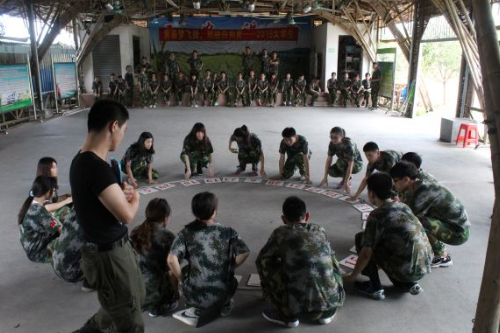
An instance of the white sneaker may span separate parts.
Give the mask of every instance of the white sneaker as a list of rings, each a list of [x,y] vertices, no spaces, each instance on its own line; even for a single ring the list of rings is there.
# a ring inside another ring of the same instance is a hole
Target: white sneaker
[[[263,310],[262,314],[265,319],[275,324],[281,325],[290,328],[295,328],[299,326],[299,320],[295,318],[283,318],[276,310],[269,308],[267,308]]]
[[[172,315],[174,316],[172,317],[190,326],[196,327],[198,323],[199,317],[199,316],[196,312],[195,308],[192,307],[187,309],[179,311]]]
[[[409,293],[412,295],[419,295],[419,294],[424,292],[424,290],[417,282],[416,284],[412,286],[409,290]]]
[[[319,323],[323,325],[327,325],[327,324],[331,323],[335,316],[337,311],[336,310],[338,309],[335,309],[324,315],[319,319],[318,320]]]

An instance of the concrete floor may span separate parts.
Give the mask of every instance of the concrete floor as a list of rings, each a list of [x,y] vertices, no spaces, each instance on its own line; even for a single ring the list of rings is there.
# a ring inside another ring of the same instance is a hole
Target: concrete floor
[[[266,157],[268,176],[276,175],[280,134],[284,126],[293,126],[308,139],[312,150],[311,175],[316,184],[321,180],[331,126],[342,126],[361,149],[365,142],[375,140],[382,149],[420,152],[424,159],[423,167],[450,188],[466,206],[473,225],[470,240],[463,246],[450,248],[454,263],[451,268],[437,269],[420,283],[426,291],[418,297],[393,293],[388,287],[386,300],[378,302],[356,295],[347,285],[347,298],[343,309],[328,327],[302,322],[297,332],[460,332],[471,332],[482,273],[494,195],[489,149],[461,149],[439,141],[439,120],[431,116],[414,120],[393,117],[363,109],[289,108],[230,108],[174,108],[149,110],[131,109],[131,121],[124,141],[114,156],[120,158],[128,145],[135,141],[142,131],[151,131],[155,136],[155,166],[160,172],[162,182],[180,180],[184,169],[178,158],[183,138],[197,120],[205,123],[214,146],[217,176],[231,175],[235,171],[236,157],[227,150],[228,139],[235,127],[245,124],[262,139]],[[55,276],[50,265],[35,264],[29,261],[19,243],[16,216],[34,178],[37,160],[46,154],[55,157],[59,162],[61,194],[69,190],[68,175],[70,162],[83,142],[86,132],[86,111],[40,123],[28,124],[9,130],[9,135],[0,137],[0,170],[0,210],[4,212],[0,220],[0,332],[70,332],[79,327],[97,310],[98,304],[95,293],[82,293],[77,285],[66,283]],[[141,197],[141,209],[132,226],[142,222],[146,203],[155,196],[167,197],[173,209],[172,231],[177,232],[190,220],[190,198],[200,190],[212,190],[220,197],[219,221],[232,226],[240,233],[252,250],[251,258],[237,271],[244,276],[241,287],[250,273],[256,273],[254,262],[258,252],[272,230],[280,224],[280,209],[283,199],[290,194],[300,194],[307,202],[313,221],[324,226],[340,260],[348,255],[355,233],[360,230],[359,213],[346,203],[297,190],[250,184],[233,184],[225,183],[186,188],[179,186],[167,191]],[[266,322],[260,313],[264,304],[259,290],[241,288],[235,297],[236,305],[231,317],[218,320],[197,331],[204,332],[227,332],[274,331],[282,329]],[[152,319],[144,315],[148,332],[187,332],[193,329],[169,317]],[[358,185],[363,175],[354,176],[354,188]],[[390,286],[384,275],[383,283]]]

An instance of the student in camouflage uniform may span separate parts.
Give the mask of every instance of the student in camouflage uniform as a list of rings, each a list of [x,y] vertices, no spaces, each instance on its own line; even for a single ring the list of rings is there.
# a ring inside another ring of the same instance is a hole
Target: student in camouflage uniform
[[[402,161],[406,161],[411,163],[414,164],[418,171],[418,177],[416,178],[429,182],[438,182],[438,180],[432,175],[421,168],[422,163],[422,159],[420,155],[414,152],[408,152],[403,155],[401,159]]]
[[[192,212],[196,219],[184,227],[177,235],[174,240],[167,260],[171,270],[178,280],[182,282],[182,291],[187,309],[182,313],[183,317],[191,318],[196,324],[198,319],[206,310],[218,311],[223,316],[229,315],[234,305],[233,296],[235,294],[238,283],[234,276],[235,268],[241,265],[249,255],[249,248],[234,229],[220,224],[216,222],[218,203],[217,197],[209,192],[202,192],[194,196],[192,200]],[[180,262],[187,263],[181,270]]]
[[[255,72],[252,70],[250,70],[250,74],[247,80],[248,88],[248,104],[250,107],[255,99],[257,92],[257,79],[255,76]]]
[[[320,95],[321,91],[320,84],[320,79],[317,77],[315,77],[309,85],[308,90],[309,95],[311,95],[311,101],[310,106],[314,106],[314,104],[317,99]]]
[[[265,168],[265,160],[263,151],[261,141],[256,134],[250,132],[246,125],[241,126],[243,127],[236,128],[229,141],[229,150],[231,153],[238,154],[238,158],[239,164],[237,168],[236,175],[239,175],[246,170],[246,165],[251,163],[252,169],[252,175],[257,176],[259,175],[257,166],[260,160],[261,166],[260,173],[261,177],[266,175]],[[233,142],[237,142],[238,150],[232,147]]]
[[[170,53],[169,57],[167,60],[166,70],[168,73],[171,79],[173,80],[176,78],[177,78],[179,71],[180,71],[179,66],[174,53]]]
[[[154,147],[154,140],[153,135],[149,132],[143,132],[139,137],[138,141],[132,144],[126,151],[121,161],[121,167],[124,173],[126,173],[129,177],[129,183],[135,188],[139,187],[135,178],[147,178],[149,184],[157,184],[158,172],[153,167],[153,156],[155,152]]]
[[[464,244],[468,240],[470,233],[470,222],[464,206],[450,191],[450,190],[436,182],[429,182],[418,179],[418,171],[414,164],[404,161],[396,164],[390,171],[391,177],[393,178],[396,191],[403,194],[402,196],[403,202],[409,206],[422,224],[426,231],[434,253],[434,257],[432,261],[432,267],[447,267],[452,265],[452,259],[444,244],[455,245],[455,246]]]
[[[377,173],[370,176],[367,181],[368,189],[368,196],[371,204],[375,205],[377,208],[371,212],[368,218],[365,231],[355,236],[356,249],[359,255],[356,265],[350,276],[345,277],[344,281],[355,281],[359,273],[368,276],[371,281],[361,282],[355,282],[354,289],[377,300],[385,299],[385,293],[380,281],[378,270],[379,266],[385,272],[395,287],[416,296],[424,291],[418,283],[425,275],[431,272],[432,250],[428,238],[422,225],[409,207],[402,203],[394,202],[390,199],[393,185],[391,177],[385,173]]]
[[[295,101],[294,106],[298,105],[300,100],[302,102],[302,106],[306,106],[306,100],[307,96],[306,92],[307,82],[304,78],[304,74],[301,74],[298,79],[295,83]]]
[[[60,235],[54,242],[52,258],[52,266],[57,276],[62,279],[68,282],[73,283],[83,280],[83,273],[81,266],[82,251],[84,243],[83,232],[77,220],[76,211],[73,210],[61,221],[62,225],[62,230]]]
[[[117,100],[117,86],[118,82],[116,81],[116,77],[115,73],[112,73],[110,76],[110,80],[108,86],[108,94],[109,98],[116,100]]]
[[[165,73],[163,76],[163,80],[160,86],[161,88],[163,101],[166,106],[170,106],[170,102],[172,87],[172,82],[169,77],[169,75]]]
[[[190,95],[191,107],[198,107],[198,103],[197,99],[199,82],[196,75],[194,74],[191,75],[190,88]]]
[[[123,104],[126,104],[126,83],[121,75],[118,76],[117,91],[116,97],[117,101],[118,101]]]
[[[205,77],[201,78],[199,83],[199,92],[201,93],[202,97],[202,105],[205,106],[210,106],[211,104],[213,92],[213,88],[212,81],[211,72],[208,68],[205,72]]]
[[[281,88],[283,100],[283,106],[289,106],[293,105],[294,97],[293,90],[294,92],[294,82],[291,76],[291,73],[287,73],[285,79],[282,81]]]
[[[369,73],[367,73],[365,74],[365,78],[366,79],[362,80],[363,93],[364,99],[362,105],[368,108],[369,106],[369,101],[371,90],[371,84],[370,79],[371,77]]]
[[[217,106],[219,105],[218,100],[218,91],[217,84],[219,80],[218,77],[218,75],[215,71],[212,75],[212,89],[211,87],[212,93],[210,102],[210,106]]]
[[[157,79],[155,73],[151,73],[151,80],[149,83],[150,106],[150,108],[157,108],[158,92],[160,85],[160,84]]]
[[[127,107],[133,107],[134,91],[134,86],[135,88],[134,81],[134,75],[132,72],[132,68],[129,64],[126,68],[125,80],[126,86],[126,99],[125,97]]]
[[[93,93],[94,97],[94,102],[95,102],[102,98],[102,83],[99,78],[99,77],[96,76],[94,79],[92,86]]]
[[[148,105],[149,105],[150,100],[149,93],[149,81],[146,72],[146,68],[142,67],[140,73],[139,73],[137,78],[139,86],[141,102],[141,106],[144,108]]]
[[[292,328],[299,326],[299,317],[315,320],[322,324],[329,324],[345,300],[345,296],[339,264],[334,252],[331,248],[326,232],[320,225],[308,222],[310,216],[306,209],[306,204],[300,198],[293,196],[287,198],[283,205],[283,213],[282,218],[284,225],[274,230],[267,242],[261,250],[256,261],[257,269],[259,273],[263,292],[269,299],[275,308],[265,308],[262,315],[271,322]]]
[[[242,57],[242,63],[244,71],[244,77],[245,79],[249,77],[250,77],[250,73],[252,69],[253,65],[253,57],[252,52],[249,46],[246,46],[245,51],[245,52]]]
[[[266,77],[264,73],[260,73],[260,78],[257,83],[257,105],[260,106],[264,106],[264,105],[268,99],[269,87],[269,83],[266,79]]]
[[[243,107],[244,107],[248,105],[247,96],[247,86],[246,82],[243,78],[243,77],[242,73],[238,73],[237,78],[235,81],[235,88],[234,105],[236,108],[238,101],[242,100],[241,101]]]
[[[349,93],[351,89],[352,83],[352,82],[349,77],[349,74],[345,72],[343,80],[340,82],[340,86],[341,96],[343,97],[342,104],[345,108],[347,106],[347,102],[350,98],[350,94]]]
[[[225,72],[223,72],[225,71],[221,72],[221,77],[217,82],[214,96],[214,100],[218,100],[218,98],[220,94],[224,95],[225,99],[225,106],[229,107],[230,105],[231,107],[231,97],[229,92],[230,84]],[[214,103],[213,102],[213,106],[217,105]],[[218,102],[216,102],[217,103],[218,106]]]
[[[310,175],[309,160],[312,153],[311,152],[308,147],[308,143],[305,137],[296,134],[295,128],[287,127],[282,132],[282,139],[279,150],[280,155],[279,164],[279,173],[282,178],[287,179],[291,178],[297,169],[299,169],[300,176],[300,180],[304,180],[309,184],[313,184],[310,180]],[[286,162],[285,159],[285,154],[287,155]]]
[[[171,209],[167,201],[161,198],[155,198],[148,203],[145,213],[146,218],[144,222],[132,230],[130,238],[137,255],[138,263],[142,274],[146,289],[146,296],[142,306],[142,311],[148,311],[150,317],[162,316],[176,309],[178,305],[179,294],[177,290],[178,282],[174,275],[170,272],[166,262],[175,235],[166,228],[170,221],[171,213]]]
[[[46,209],[43,205],[44,202],[52,198],[53,190],[56,186],[56,180],[50,177],[38,176],[35,180],[31,188],[30,195],[25,201],[18,215],[18,223],[20,231],[20,241],[22,246],[26,253],[29,260],[36,263],[50,263],[52,259],[52,253],[53,243],[61,232],[61,225]]]
[[[188,63],[190,70],[190,76],[195,75],[197,79],[198,78],[203,67],[203,63],[201,59],[198,55],[198,53],[196,50],[192,52],[192,57],[188,59]]]
[[[331,141],[328,148],[328,156],[326,162],[324,176],[323,180],[319,184],[320,188],[324,184],[328,185],[328,174],[332,177],[342,177],[342,181],[338,184],[337,189],[343,189],[348,195],[351,190],[351,184],[352,174],[356,174],[361,171],[363,165],[363,161],[360,153],[355,143],[351,139],[346,137],[344,129],[340,127],[333,127],[330,133],[330,137]],[[333,156],[337,156],[337,161],[332,165]]]
[[[182,71],[180,71],[177,76],[175,80],[176,80],[174,85],[175,87],[177,101],[177,105],[182,105],[184,93],[187,91],[185,90],[190,88],[190,87],[188,79],[187,79]]]
[[[380,70],[377,62],[373,62],[373,70],[370,82],[371,86],[371,95],[372,105],[371,109],[377,109],[378,107],[378,95],[380,88],[380,82],[382,78],[382,74]]]
[[[269,95],[268,93],[269,99],[269,106],[274,108],[277,102],[277,98],[279,85],[279,81],[276,75],[277,74],[272,73],[270,78],[269,81]]]
[[[365,176],[361,182],[360,186],[356,192],[351,198],[352,201],[355,201],[361,194],[366,187],[367,181],[370,176],[376,171],[380,172],[389,173],[392,168],[395,164],[401,160],[401,153],[397,152],[393,150],[388,150],[380,151],[378,145],[374,142],[369,142],[364,145],[363,150],[368,161],[368,164]]]
[[[280,62],[278,57],[278,53],[275,51],[273,51],[271,57],[271,58],[269,61],[269,74],[276,74],[277,78],[279,75],[279,64]]]
[[[203,168],[209,168],[208,173],[210,177],[213,177],[215,173],[214,169],[213,152],[213,148],[210,140],[206,134],[205,126],[201,123],[196,123],[189,134],[184,138],[183,147],[180,157],[185,166],[185,179],[189,179],[192,176],[203,174]],[[196,168],[196,173],[192,172],[192,168]]]
[[[359,75],[356,75],[351,87],[351,103],[353,100],[356,106],[356,107],[360,107],[359,99],[363,89],[363,87],[361,83]]]
[[[261,69],[261,73],[263,73],[267,76],[265,77],[270,77],[270,58],[266,49],[263,49],[260,57]]]
[[[328,99],[328,105],[330,106],[334,106],[336,99],[337,92],[338,88],[338,82],[336,78],[336,74],[337,73],[333,72],[331,74],[331,78],[327,81]]]

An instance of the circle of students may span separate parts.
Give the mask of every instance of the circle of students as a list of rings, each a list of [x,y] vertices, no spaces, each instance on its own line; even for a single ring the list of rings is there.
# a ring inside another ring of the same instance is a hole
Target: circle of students
[[[39,161],[36,179],[18,217],[21,243],[30,261],[41,263],[51,263],[57,276],[69,282],[83,281],[82,291],[96,290],[101,308],[78,332],[144,332],[143,310],[153,317],[164,316],[176,309],[180,298],[184,298],[186,308],[173,317],[194,326],[203,326],[219,316],[228,316],[234,305],[233,297],[237,288],[234,270],[248,258],[249,248],[234,229],[217,223],[218,198],[210,192],[197,193],[192,200],[193,220],[176,235],[167,229],[171,215],[171,208],[165,199],[155,198],[147,204],[145,221],[134,229],[129,239],[126,225],[132,222],[139,206],[138,178],[143,178],[153,185],[158,174],[153,168],[154,143],[152,133],[142,133],[138,141],[128,148],[122,160],[113,167],[106,161],[108,152],[116,150],[124,136],[129,116],[127,109],[117,101],[103,100],[94,104],[88,115],[88,136],[80,151],[73,160],[70,171],[71,195],[58,196],[56,160],[47,156]],[[359,256],[353,271],[343,277],[325,231],[319,224],[311,223],[304,201],[294,195],[283,202],[282,217],[283,225],[274,230],[257,257],[256,263],[264,296],[271,304],[261,313],[268,321],[288,327],[297,327],[300,320],[329,324],[345,300],[344,283],[353,282],[355,290],[377,300],[385,299],[384,287],[381,283],[378,268],[383,270],[397,289],[415,295],[423,293],[419,281],[434,268],[452,266],[452,259],[444,244],[461,245],[469,238],[470,223],[465,208],[451,192],[421,168],[422,158],[412,151],[403,155],[393,150],[380,150],[376,143],[368,142],[363,148],[368,164],[365,176],[351,199],[355,201],[367,186],[369,202],[376,207],[369,215],[365,230],[355,236],[356,250]],[[337,188],[350,193],[352,175],[361,172],[363,160],[355,142],[338,126],[331,130],[324,176],[319,186],[328,185],[328,176],[341,178]],[[215,172],[212,146],[203,124],[197,123],[185,138],[181,155],[186,179],[199,175],[207,168],[211,177]],[[284,128],[280,145],[279,174],[282,179],[291,178],[298,169],[302,180],[310,184],[309,164],[310,152],[306,138],[297,134],[293,128]],[[265,174],[261,140],[245,126],[234,131],[229,140],[229,150],[238,155],[237,175],[243,173],[247,164],[251,165],[253,175]],[[129,180],[121,182],[120,164]],[[369,281],[356,281],[360,274],[368,276]]]
[[[159,79],[159,73],[154,72],[146,57],[142,58],[139,72],[135,79],[130,65],[126,67],[125,77],[111,73],[107,95],[129,107],[133,106],[135,89],[139,92],[141,107],[157,108],[158,104],[159,94],[165,106],[176,105],[183,105],[184,96],[188,94],[191,107],[219,105],[219,97],[223,96],[222,103],[226,106],[236,107],[240,101],[242,107],[253,105],[274,107],[278,101],[278,93],[282,94],[282,106],[313,106],[318,98],[323,95],[319,77],[313,78],[309,84],[302,73],[294,80],[291,73],[286,73],[280,82],[279,68],[280,62],[277,51],[273,51],[270,56],[265,48],[259,55],[262,70],[258,76],[253,68],[253,61],[254,55],[248,45],[242,56],[243,73],[238,73],[235,79],[229,79],[223,70],[219,76],[217,72],[212,73],[209,68],[202,74],[204,65],[197,51],[193,51],[191,57],[186,61],[189,68],[189,76],[180,69],[174,53],[170,53],[165,65],[161,81]],[[380,87],[381,73],[377,63],[373,63],[373,74],[367,73],[362,81],[357,73],[353,78],[346,72],[339,81],[334,71],[326,83],[328,106],[340,105],[346,108],[349,101],[357,107],[363,106],[378,109],[378,94]],[[99,77],[95,77],[92,87],[95,102],[103,97],[103,88]],[[372,106],[368,105],[371,96]],[[310,95],[310,103],[306,102]],[[173,98],[175,102],[171,104]]]

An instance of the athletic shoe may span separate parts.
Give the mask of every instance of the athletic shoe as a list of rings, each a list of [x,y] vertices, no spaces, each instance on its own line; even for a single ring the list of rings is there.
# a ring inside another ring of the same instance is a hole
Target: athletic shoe
[[[450,255],[448,254],[446,257],[436,256],[433,258],[431,266],[433,268],[444,267],[448,267],[452,265],[453,263]]]
[[[334,318],[336,314],[337,310],[338,309],[334,309],[323,313],[323,314],[318,321],[320,324],[325,325],[329,324]]]
[[[303,175],[301,175],[296,179],[299,181],[305,181],[306,179],[307,178]]]
[[[286,318],[281,315],[275,310],[270,308],[267,308],[263,310],[262,314],[265,319],[273,323],[284,326],[290,328],[295,328],[299,326],[299,320],[296,318]]]
[[[234,300],[231,298],[222,308],[220,312],[221,316],[224,317],[230,315],[231,312],[234,307]]]
[[[201,176],[202,174],[203,176],[203,169],[201,164],[198,164],[197,167],[197,174]]]
[[[259,176],[259,174],[257,170],[253,170],[251,173],[252,176]]]
[[[417,283],[416,283],[409,289],[409,293],[412,295],[418,295],[424,291],[424,289]]]
[[[383,288],[376,290],[373,287],[372,283],[370,281],[367,281],[363,282],[355,282],[354,285],[354,290],[355,290],[360,293],[364,294],[376,300],[381,300],[385,299],[385,292]]]
[[[158,317],[160,315],[156,314],[157,313],[153,311],[149,311],[151,312],[148,312],[149,317],[154,318]]]
[[[195,308],[190,308],[183,310],[173,314],[173,318],[174,318],[187,324],[191,326],[196,326],[198,322],[199,318],[199,311]]]
[[[93,326],[91,319],[89,319],[81,328],[77,330],[72,332],[73,333],[103,333],[103,332]]]
[[[91,288],[86,280],[84,279],[82,283],[81,290],[81,291],[86,292],[92,292],[95,290]]]
[[[342,181],[337,185],[336,189],[342,189],[344,186],[344,180],[340,180]]]

